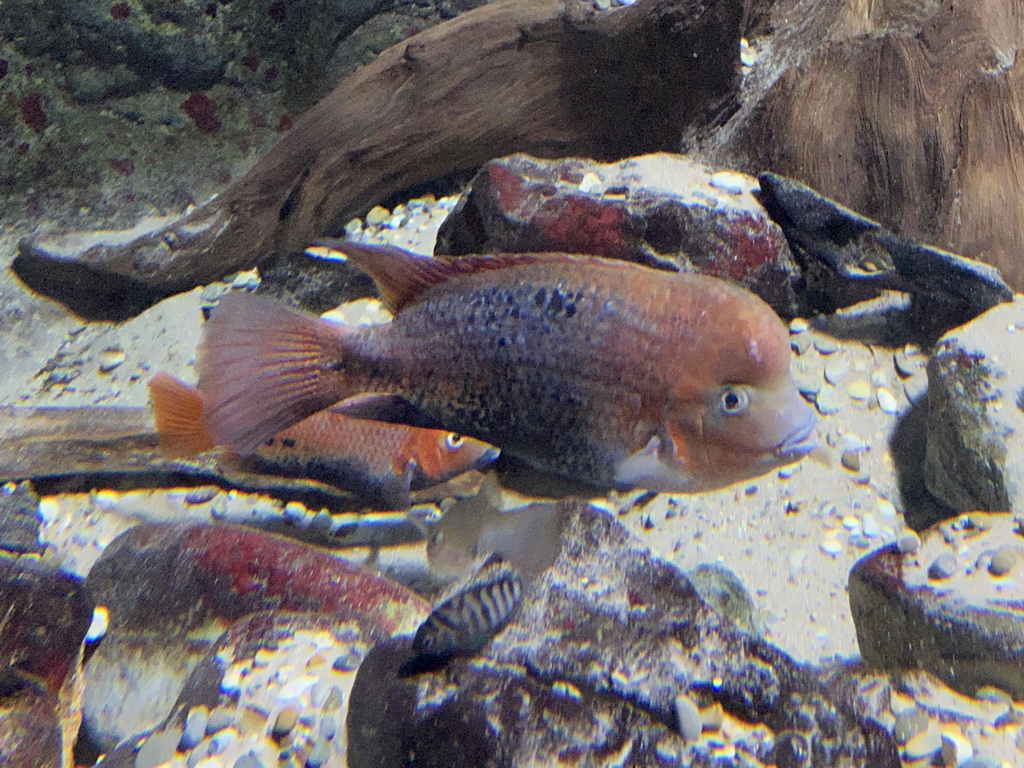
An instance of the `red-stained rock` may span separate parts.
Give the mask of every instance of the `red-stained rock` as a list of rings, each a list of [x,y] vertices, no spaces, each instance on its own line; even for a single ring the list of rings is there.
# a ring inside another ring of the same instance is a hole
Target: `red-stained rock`
[[[405,587],[318,549],[289,539],[233,525],[145,524],[129,530],[109,546],[90,573],[87,584],[98,602],[110,610],[110,628],[85,670],[90,693],[85,709],[85,722],[94,741],[107,751],[122,739],[153,727],[169,713],[182,688],[182,683],[216,639],[235,622],[260,611],[313,611],[356,624],[369,640],[413,632],[429,611],[427,603]]]
[[[62,754],[68,761],[81,719],[82,678],[80,674],[83,642],[92,618],[92,604],[79,582],[34,558],[17,558],[0,556],[0,766],[49,765],[51,751],[56,749],[56,765],[60,765]],[[5,761],[5,749],[19,750],[17,760]]]
[[[50,697],[30,687],[0,696],[0,765],[15,768],[60,768],[71,763],[64,763],[62,742],[61,725]]]
[[[721,172],[683,156],[659,152],[607,165],[583,158],[544,160],[518,153],[483,165],[469,191],[440,230],[436,252],[454,255],[485,252],[561,251],[592,254],[670,269],[694,270],[740,283],[760,295],[784,316],[794,313],[796,268],[784,235],[752,195],[758,187],[756,179],[739,173]]]
[[[1018,700],[1024,698],[1024,534],[1010,513],[990,514],[974,512],[934,525],[922,534],[919,542],[885,547],[859,561],[851,571],[849,593],[862,659],[870,666],[886,669],[919,668],[931,672],[951,687],[972,697],[982,685],[1000,688]]]

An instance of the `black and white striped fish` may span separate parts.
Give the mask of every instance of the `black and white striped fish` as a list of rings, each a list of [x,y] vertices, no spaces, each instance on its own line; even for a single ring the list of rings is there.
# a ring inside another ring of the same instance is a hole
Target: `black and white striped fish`
[[[452,597],[437,606],[419,628],[412,643],[413,652],[422,660],[444,661],[455,656],[472,655],[480,651],[508,622],[520,602],[522,590],[521,578],[513,567],[501,559],[490,558],[467,585]]]

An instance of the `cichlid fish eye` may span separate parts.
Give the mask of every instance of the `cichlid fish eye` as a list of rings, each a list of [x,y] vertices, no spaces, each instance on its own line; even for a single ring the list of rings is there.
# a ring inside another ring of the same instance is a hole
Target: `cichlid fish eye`
[[[458,449],[463,442],[464,438],[462,436],[455,433],[449,433],[446,438],[446,445],[449,449],[454,450]]]
[[[739,415],[746,411],[749,404],[749,397],[747,393],[744,389],[736,388],[727,388],[722,394],[720,398],[720,405],[723,412],[729,415]]]

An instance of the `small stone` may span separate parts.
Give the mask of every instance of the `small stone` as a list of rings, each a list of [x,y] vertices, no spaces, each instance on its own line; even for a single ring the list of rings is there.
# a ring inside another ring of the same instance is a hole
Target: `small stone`
[[[284,512],[284,519],[289,522],[295,523],[303,521],[307,514],[307,509],[301,502],[291,501],[285,505]]]
[[[850,366],[847,360],[841,356],[835,356],[829,358],[824,367],[824,378],[831,384],[835,386],[849,373]]]
[[[184,499],[186,504],[195,506],[207,503],[213,500],[217,495],[219,491],[216,487],[208,486],[192,490],[187,493]]]
[[[40,500],[37,509],[37,515],[43,523],[51,523],[55,521],[60,513],[60,508],[59,501],[53,497],[45,497]]]
[[[834,557],[842,552],[843,546],[839,540],[833,537],[829,537],[824,539],[820,545],[820,548],[824,553]]]
[[[992,556],[988,567],[989,573],[993,576],[999,577],[1004,576],[1011,571],[1018,558],[1017,552],[1011,546],[1003,545],[997,549]]]
[[[905,758],[911,761],[921,760],[932,756],[939,752],[942,746],[941,733],[938,728],[930,727],[908,739],[904,747]]]
[[[289,705],[282,709],[275,720],[274,724],[271,731],[271,735],[275,740],[280,741],[286,737],[292,730],[298,721],[299,711],[298,707],[294,705]]]
[[[859,452],[853,451],[844,451],[841,455],[841,463],[843,467],[852,472],[856,473],[860,471],[861,465]]]
[[[604,188],[604,184],[600,177],[595,172],[586,172],[579,185],[579,190],[585,194],[600,194]]]
[[[821,355],[829,355],[835,352],[839,349],[839,344],[834,338],[822,335],[814,338],[814,346]]]
[[[850,383],[847,389],[848,394],[852,399],[862,401],[867,401],[871,396],[872,387],[869,381],[863,379],[859,379]]]
[[[378,205],[372,208],[367,214],[365,218],[365,222],[367,226],[381,226],[390,219],[391,213],[386,209]]]
[[[895,397],[889,390],[884,387],[879,387],[876,392],[876,396],[879,407],[885,414],[893,415],[898,412],[898,403]]]
[[[337,722],[336,718],[330,715],[323,715],[320,720],[319,731],[321,738],[330,741],[334,739],[337,733]]]
[[[941,734],[941,752],[943,765],[949,768],[959,768],[973,757],[974,753],[972,744],[959,729],[951,725],[944,725]]]
[[[746,38],[741,38],[740,45],[740,56],[741,64],[746,67],[752,67],[757,59],[757,53],[749,44]]]
[[[102,373],[109,373],[125,362],[126,356],[124,350],[118,345],[105,347],[98,355],[97,360],[99,371]]]
[[[320,768],[327,763],[331,755],[330,747],[328,743],[321,740],[317,740],[306,758],[306,764],[307,768]]]
[[[258,269],[254,269],[240,272],[234,277],[231,283],[232,288],[238,290],[253,290],[258,287],[261,281]]]
[[[829,415],[837,413],[840,409],[840,404],[838,392],[834,387],[827,385],[820,389],[815,400],[815,404],[818,411],[823,415]]]
[[[104,636],[109,626],[109,610],[104,606],[96,606],[93,611],[92,619],[88,630],[85,637],[86,642],[95,642]]]
[[[679,730],[684,740],[690,742],[695,741],[699,738],[702,731],[702,723],[699,709],[690,697],[684,694],[676,697],[675,704]]]
[[[861,526],[861,522],[856,516],[851,514],[843,517],[842,522],[843,526],[849,531],[859,530]]]
[[[932,580],[944,580],[952,577],[956,572],[956,558],[950,553],[946,552],[939,555],[931,564],[928,569],[928,577]]]
[[[921,543],[920,538],[916,532],[908,531],[900,536],[896,543],[897,550],[901,553],[907,555],[915,555],[920,549]]]
[[[921,375],[909,379],[904,383],[903,388],[905,396],[910,403],[917,403],[927,392],[927,376]]]
[[[700,710],[702,726],[703,730],[716,732],[721,730],[724,722],[724,711],[721,703],[716,701],[710,706]]]
[[[238,739],[238,732],[232,728],[228,728],[218,732],[211,740],[209,750],[210,754],[217,755],[223,754],[233,747]]]
[[[206,724],[206,735],[212,735],[235,724],[235,714],[232,710],[225,707],[215,707],[209,714]]]
[[[190,709],[186,716],[184,729],[178,746],[181,751],[188,751],[192,749],[200,743],[206,734],[206,729],[209,712],[205,706],[198,706]]]
[[[801,334],[808,330],[809,324],[805,318],[799,318],[799,317],[792,320],[789,325],[789,330],[791,334]]]
[[[886,520],[893,520],[897,515],[897,510],[894,504],[887,499],[879,497],[877,501],[877,507],[879,515]]]
[[[721,171],[713,174],[710,179],[710,185],[715,188],[729,193],[738,195],[743,193],[746,189],[748,185],[745,177],[738,173],[731,171]]]
[[[810,347],[812,343],[810,336],[806,335],[798,335],[791,338],[790,346],[793,351],[798,355],[803,355]]]
[[[978,688],[973,698],[994,703],[1004,704],[1012,706],[1014,702],[1012,698],[1006,691],[991,685],[986,685]]]
[[[134,768],[154,768],[166,763],[174,757],[180,738],[180,734],[174,731],[156,731],[149,735],[136,754],[134,762]]]
[[[896,716],[893,728],[893,736],[900,744],[904,744],[912,738],[926,729],[929,723],[927,713],[919,707],[913,706],[901,712]]]
[[[238,757],[234,763],[232,768],[266,768],[261,760],[251,751]]]
[[[863,516],[862,525],[862,532],[865,537],[869,539],[877,538],[881,534],[881,529],[879,523],[873,515],[867,514]]]

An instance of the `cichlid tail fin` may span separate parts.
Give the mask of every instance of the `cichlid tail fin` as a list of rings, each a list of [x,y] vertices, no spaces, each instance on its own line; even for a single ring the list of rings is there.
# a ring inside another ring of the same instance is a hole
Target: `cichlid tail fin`
[[[199,391],[170,375],[161,372],[154,375],[148,383],[161,450],[169,458],[191,457],[214,448],[215,444],[204,424],[202,417],[204,401]]]
[[[271,299],[245,294],[234,294],[223,298],[206,324],[198,358],[199,389],[205,401],[203,419],[216,444],[229,446],[240,456],[251,455],[260,444],[311,415],[332,406],[347,394],[340,371],[341,363],[340,338],[343,328],[291,309]]]

